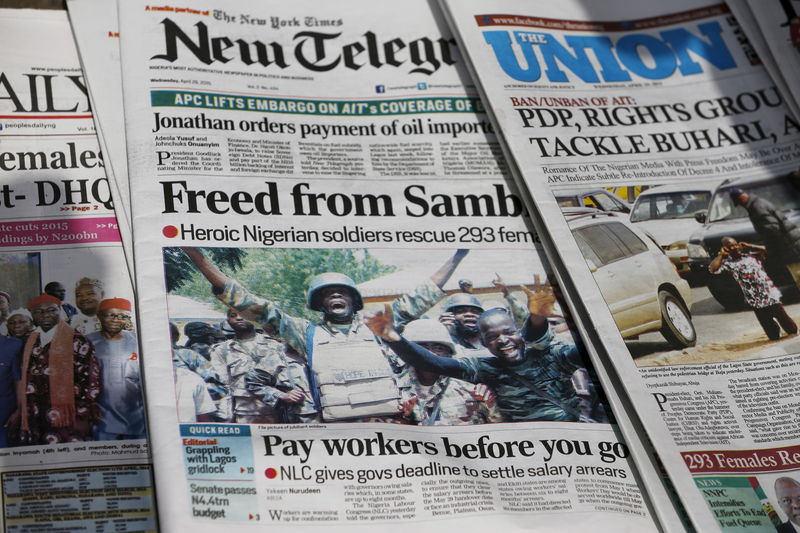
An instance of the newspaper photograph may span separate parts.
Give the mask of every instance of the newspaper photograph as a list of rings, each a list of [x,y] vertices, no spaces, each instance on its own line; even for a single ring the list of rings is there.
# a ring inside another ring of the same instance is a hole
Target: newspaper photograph
[[[137,336],[135,330],[134,297],[91,113],[91,108],[65,12],[2,9],[0,45],[7,52],[0,78],[0,177],[0,363],[3,404],[0,413],[0,489],[4,532],[60,531],[153,531],[157,529]]]
[[[797,199],[798,126],[724,3],[682,2],[665,5],[610,2],[592,7],[576,2],[499,2],[489,11],[482,3],[443,1],[444,8],[497,125],[514,167],[532,200],[528,208],[540,214],[563,264],[570,265],[571,288],[581,297],[697,531],[767,531],[791,520],[791,483],[776,478],[796,476],[797,391],[792,378],[800,364],[796,343],[797,287],[794,219]]]
[[[539,245],[484,108],[465,75],[458,50],[427,2],[390,8],[362,2],[271,4],[241,2],[223,9],[207,1],[179,5],[119,4],[120,40],[133,219],[145,371],[162,529],[216,531],[223,522],[245,531],[324,524],[338,532],[362,524],[388,531],[449,527],[526,529],[534,518],[543,531],[562,529],[564,518],[602,530],[659,530],[633,454],[644,455],[642,442],[625,442],[612,421],[615,395],[599,386]]]

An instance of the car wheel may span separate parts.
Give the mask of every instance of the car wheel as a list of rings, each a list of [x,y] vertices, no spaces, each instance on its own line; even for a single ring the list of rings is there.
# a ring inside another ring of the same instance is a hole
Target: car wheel
[[[696,345],[696,332],[689,313],[682,301],[669,291],[663,290],[658,294],[662,317],[662,325],[661,332],[664,337],[672,347],[680,349]]]

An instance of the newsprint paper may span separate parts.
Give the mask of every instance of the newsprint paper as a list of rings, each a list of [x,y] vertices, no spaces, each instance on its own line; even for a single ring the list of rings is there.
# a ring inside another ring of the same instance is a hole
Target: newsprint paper
[[[70,0],[67,4],[70,16],[70,22],[85,76],[86,86],[92,107],[98,137],[105,154],[105,168],[114,201],[123,244],[130,269],[133,270],[133,240],[130,218],[130,191],[127,169],[121,78],[119,59],[119,40],[116,2],[97,0]]]
[[[800,492],[800,455],[797,376],[800,371],[797,276],[800,196],[798,189],[799,128],[724,4],[685,1],[668,3],[504,1],[491,4],[459,0],[446,3],[448,18],[456,32],[524,182],[593,321],[697,530],[704,531],[787,531],[798,524],[797,503]]]
[[[161,525],[166,531],[287,530],[323,525],[332,530],[434,531],[445,528],[561,531],[565,527],[612,531],[657,529],[626,445],[620,439],[603,396],[578,348],[566,307],[558,304],[521,198],[505,177],[508,169],[480,100],[465,89],[455,40],[443,34],[425,1],[379,6],[366,2],[229,3],[197,2],[161,5],[132,1],[119,4],[121,55],[144,360]]]
[[[5,532],[73,531],[156,531],[155,500],[148,456],[139,354],[134,327],[133,294],[105,172],[104,159],[96,138],[87,90],[65,12],[0,9],[0,49],[4,50],[0,78],[0,378],[2,399],[0,412],[0,490],[3,499],[0,526]]]

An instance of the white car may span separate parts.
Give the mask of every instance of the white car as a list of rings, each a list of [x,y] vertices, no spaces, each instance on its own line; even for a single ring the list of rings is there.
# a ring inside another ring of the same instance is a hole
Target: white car
[[[630,339],[649,331],[660,331],[671,346],[679,349],[696,344],[696,332],[689,309],[692,304],[691,292],[687,281],[679,276],[673,264],[653,238],[630,223],[624,215],[598,211],[577,209],[565,211],[569,226],[611,312],[617,326],[623,338]]]
[[[689,274],[688,238],[701,226],[693,216],[698,212],[707,210],[712,196],[721,180],[710,182],[695,182],[653,187],[641,193],[636,200],[630,215],[630,221],[653,236],[682,275]]]

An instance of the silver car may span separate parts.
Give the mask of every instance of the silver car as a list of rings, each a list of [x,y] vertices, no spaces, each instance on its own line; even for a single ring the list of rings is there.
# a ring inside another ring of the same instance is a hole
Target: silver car
[[[645,332],[660,331],[669,344],[678,349],[696,344],[696,331],[689,311],[692,301],[689,284],[679,276],[674,265],[653,238],[630,223],[626,216],[594,210],[564,210],[569,226],[610,310],[622,337],[626,339],[634,338]]]

